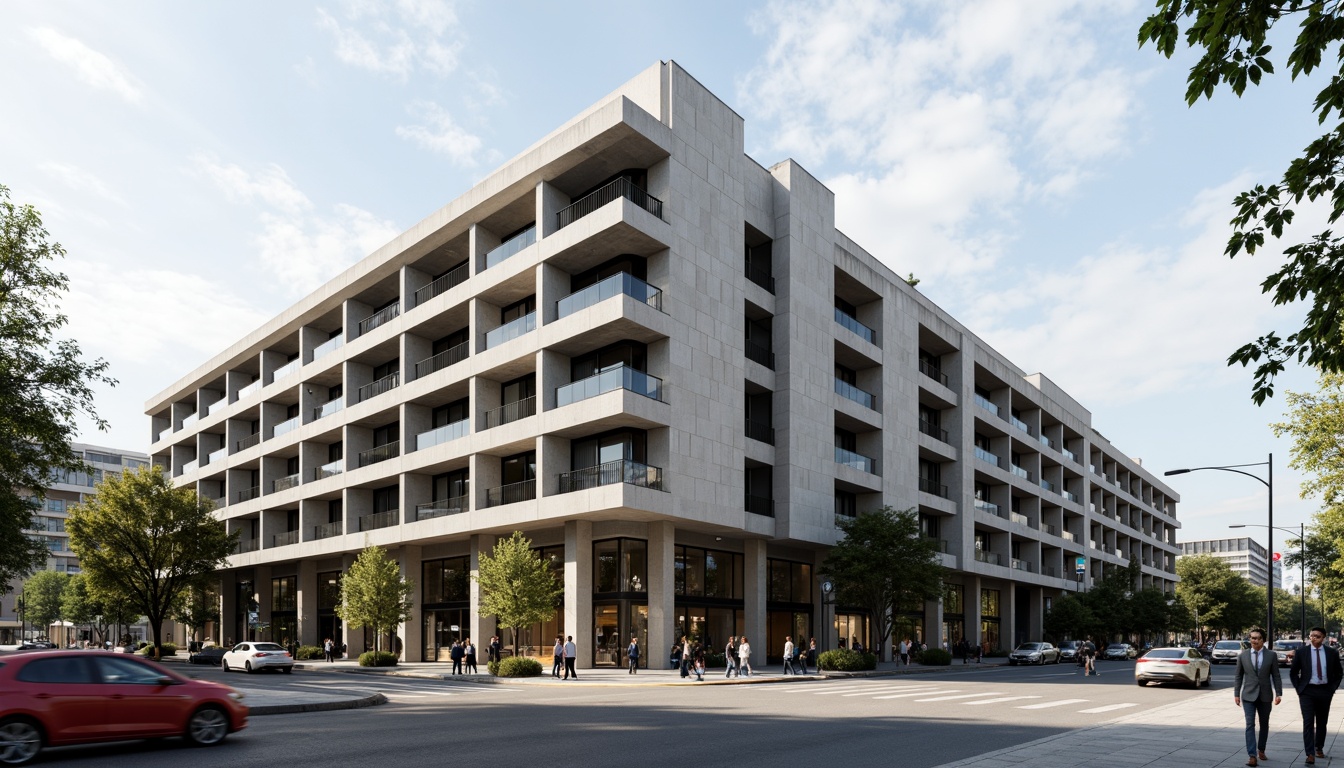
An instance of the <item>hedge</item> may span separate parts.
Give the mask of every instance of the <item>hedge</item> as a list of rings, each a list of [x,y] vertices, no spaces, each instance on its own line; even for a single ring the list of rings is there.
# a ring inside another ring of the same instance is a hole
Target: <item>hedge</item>
[[[325,654],[321,647],[310,645],[302,645],[297,648],[295,652],[295,660],[304,660],[325,659]]]
[[[497,662],[488,662],[487,667],[490,674],[501,677],[533,677],[542,675],[543,669],[541,664],[538,660],[527,657],[509,657]]]
[[[359,666],[368,667],[387,667],[396,666],[398,662],[398,656],[392,652],[382,651],[368,651],[361,654],[358,659]]]
[[[177,645],[166,642],[161,645],[161,657],[176,656]],[[154,645],[145,645],[139,652],[148,658],[154,658]]]
[[[877,656],[871,653],[854,651],[853,649],[842,648],[823,652],[818,658],[818,668],[827,671],[856,671],[875,670],[877,662]]]
[[[951,664],[952,658],[950,653],[941,649],[935,648],[930,648],[921,652],[919,660],[919,664],[931,666],[946,666]]]

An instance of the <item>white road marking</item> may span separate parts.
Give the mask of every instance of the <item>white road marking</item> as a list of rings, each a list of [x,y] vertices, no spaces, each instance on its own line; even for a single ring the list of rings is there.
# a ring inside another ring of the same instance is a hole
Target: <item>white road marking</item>
[[[966,705],[982,705],[1009,702],[1011,701],[1042,698],[1041,696],[1033,695],[1023,695],[1021,696],[1012,696],[978,701],[962,702]]]
[[[880,700],[891,699],[934,694],[955,693],[959,692],[959,689],[949,689],[947,690],[938,690],[928,691],[928,690],[912,693],[903,693],[899,694],[873,697],[875,699]]]
[[[801,685],[796,687],[792,686],[782,688],[778,686],[770,685],[751,686],[754,688],[759,688],[766,692],[778,692],[793,693],[804,692],[815,693],[819,691],[830,690],[847,690],[853,688],[853,683],[846,682],[839,684]]]
[[[1089,714],[1096,713],[1100,713],[1122,709],[1137,706],[1135,703],[1121,703],[1117,704],[1109,705],[1078,711],[1081,713]]]
[[[960,699],[973,698],[983,696],[990,696],[1001,695],[1001,692],[987,692],[983,693],[965,694],[947,696],[941,696],[932,698],[914,699],[914,703],[935,702],[946,701]]]
[[[1049,708],[1079,703],[1084,703],[1090,700],[1086,699],[1067,699],[1063,700],[1055,701],[1023,706],[1016,708],[1031,710]]]
[[[846,697],[861,696],[865,696],[877,693],[888,693],[902,691],[926,691],[936,686],[916,686],[882,687],[876,687],[870,690],[854,693],[846,693],[842,695]]]

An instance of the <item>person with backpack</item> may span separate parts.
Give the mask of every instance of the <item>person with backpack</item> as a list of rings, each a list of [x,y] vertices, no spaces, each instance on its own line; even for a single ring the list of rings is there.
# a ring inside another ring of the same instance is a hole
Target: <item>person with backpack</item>
[[[639,658],[639,649],[637,635],[632,634],[630,643],[627,649],[628,666],[628,674],[637,674]]]

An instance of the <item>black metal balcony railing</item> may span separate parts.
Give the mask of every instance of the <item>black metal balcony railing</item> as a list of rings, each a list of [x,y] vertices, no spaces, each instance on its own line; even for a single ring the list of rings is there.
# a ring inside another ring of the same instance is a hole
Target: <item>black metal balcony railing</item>
[[[559,493],[568,493],[607,485],[628,484],[662,491],[662,468],[647,465],[629,460],[619,460],[559,474]]]
[[[485,412],[485,430],[535,415],[536,411],[536,398],[533,396],[516,401]]]
[[[314,527],[314,540],[319,540],[342,535],[343,531],[343,521],[337,521],[329,523],[318,525]]]
[[[531,500],[536,498],[536,486],[535,479],[523,481],[486,490],[486,507],[491,507]]]
[[[359,521],[360,531],[367,531],[390,527],[396,524],[397,510],[388,510],[386,511],[360,516]]]
[[[941,484],[935,479],[924,477],[919,477],[919,489],[923,492],[944,498],[949,498],[949,490],[947,485]]]
[[[261,432],[256,432],[241,439],[236,442],[236,452],[240,452],[256,445],[261,441]]]
[[[420,504],[416,505],[416,520],[422,520],[468,512],[468,497],[464,495]]]
[[[919,419],[919,428],[921,432],[942,442],[949,443],[949,436],[947,431],[932,423],[924,419]]]
[[[745,356],[749,359],[758,363],[772,370],[775,370],[775,356],[769,346],[761,344],[748,338],[745,342]]]
[[[244,489],[237,492],[236,497],[237,502],[244,502],[259,497],[260,493],[260,486],[254,486],[249,488]]]
[[[358,402],[362,402],[399,387],[400,372],[395,372],[358,388]]]
[[[937,381],[944,386],[949,386],[949,379],[947,375],[941,371],[939,367],[925,360],[919,360],[919,369],[924,375]]]
[[[595,211],[613,201],[623,197],[630,200],[658,218],[662,219],[662,201],[655,198],[626,178],[622,177],[613,181],[557,212],[557,229],[562,228]]]
[[[415,364],[415,378],[419,379],[430,374],[448,367],[464,360],[469,356],[469,342],[464,342]]]
[[[774,517],[774,500],[770,498],[762,497],[749,494],[745,494],[744,503],[744,507],[746,512],[770,517]]]
[[[399,456],[399,441],[391,441],[391,442],[360,452],[358,455],[359,466],[362,467],[377,463],[392,458]]]
[[[746,436],[752,439],[771,445],[775,445],[775,431],[771,425],[747,419],[745,422],[745,432]]]
[[[416,307],[466,281],[470,275],[469,264],[465,263],[415,291],[414,295]]]
[[[753,283],[765,289],[771,294],[775,294],[776,290],[775,279],[768,270],[748,261],[745,266],[745,273],[747,278]]]
[[[364,319],[359,322],[358,326],[360,335],[363,335],[398,317],[400,313],[400,304],[396,303],[383,308]]]

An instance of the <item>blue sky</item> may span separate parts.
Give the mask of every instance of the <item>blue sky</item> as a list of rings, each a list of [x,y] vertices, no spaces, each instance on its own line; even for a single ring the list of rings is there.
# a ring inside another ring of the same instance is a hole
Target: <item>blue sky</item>
[[[1042,371],[1091,410],[1098,431],[1152,470],[1276,459],[1276,523],[1294,527],[1317,507],[1299,498],[1285,443],[1267,425],[1281,418],[1282,399],[1260,409],[1249,403],[1249,374],[1223,364],[1232,349],[1272,328],[1287,329],[1301,311],[1274,309],[1256,288],[1279,252],[1230,261],[1222,255],[1235,192],[1273,179],[1318,130],[1309,108],[1313,85],[1277,75],[1239,100],[1226,93],[1187,109],[1182,98],[1190,54],[1168,61],[1135,44],[1148,0],[1000,0],[973,2],[498,3],[413,0],[200,4],[149,1],[112,4],[32,1],[0,5],[0,182],[44,213],[49,230],[68,250],[70,332],[88,354],[106,357],[121,385],[98,396],[110,433],[84,432],[88,442],[144,450],[150,440],[144,401],[344,268],[463,192],[496,167],[658,59],[674,59],[745,117],[747,153],[766,166],[792,156],[836,191],[838,226],[901,274],[915,273],[922,291],[1028,372]],[[1265,489],[1247,478],[1209,472],[1177,478],[1184,539],[1224,536],[1229,523],[1264,523]],[[1315,378],[1297,370],[1281,385],[1310,390]],[[1304,208],[1299,221],[1319,224],[1322,212]]]

